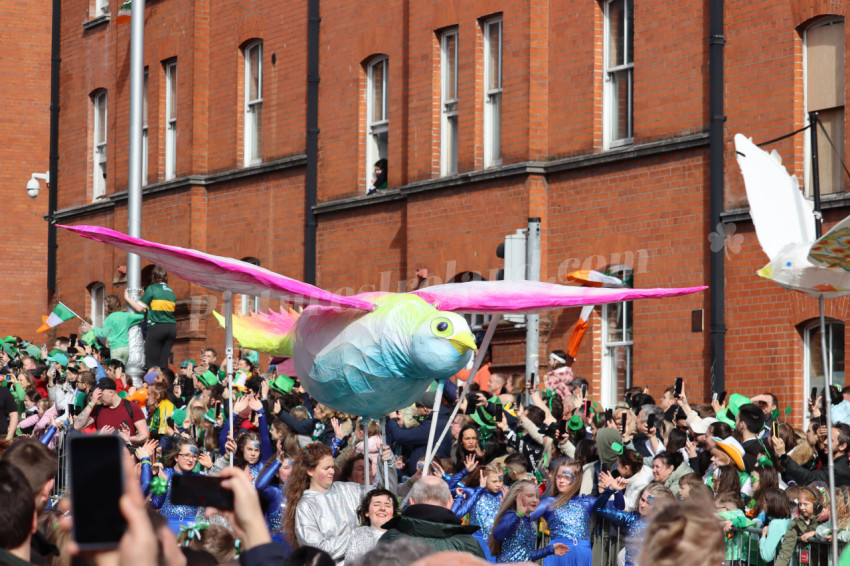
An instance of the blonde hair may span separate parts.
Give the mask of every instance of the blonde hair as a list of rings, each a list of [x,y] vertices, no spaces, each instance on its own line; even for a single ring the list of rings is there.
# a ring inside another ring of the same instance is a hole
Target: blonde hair
[[[706,506],[693,502],[668,505],[659,510],[650,521],[637,563],[658,566],[678,566],[686,561],[689,566],[714,566],[723,562],[725,554],[724,535],[715,515]]]
[[[491,554],[495,557],[501,553],[502,546],[502,542],[497,540],[493,535],[505,512],[516,508],[516,501],[520,493],[525,489],[529,487],[536,491],[537,487],[535,483],[529,480],[520,480],[513,484],[513,485],[503,500],[497,515],[494,520],[488,544]]]

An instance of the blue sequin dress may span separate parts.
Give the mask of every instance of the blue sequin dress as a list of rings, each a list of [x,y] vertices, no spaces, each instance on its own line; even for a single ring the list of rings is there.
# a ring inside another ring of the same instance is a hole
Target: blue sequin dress
[[[625,566],[633,566],[640,552],[648,523],[638,512],[628,512],[618,509],[608,502],[614,492],[607,488],[597,499],[593,507],[594,512],[600,517],[607,520],[611,523],[625,528],[626,541],[625,550]]]
[[[499,525],[493,529],[492,534],[495,539],[501,542],[501,551],[496,558],[496,563],[511,563],[536,561],[554,554],[554,546],[551,544],[544,548],[535,550],[537,539],[535,525],[527,515],[520,516],[513,510],[508,510],[502,515]]]
[[[492,559],[489,548],[488,542],[495,518],[501,505],[502,497],[502,492],[492,493],[481,487],[475,488],[464,488],[463,492],[454,501],[452,511],[460,518],[469,513],[471,525],[481,527],[473,535],[478,541],[482,548],[488,561]]]
[[[542,517],[546,519],[549,529],[551,543],[563,543],[569,547],[569,551],[563,556],[552,555],[545,558],[543,562],[544,566],[590,566],[592,562],[592,555],[590,542],[591,532],[591,515],[596,498],[588,496],[571,497],[567,503],[560,507],[554,507],[555,498],[551,497],[543,499],[530,517],[532,521]]]
[[[274,460],[267,469],[256,477],[255,487],[268,507],[265,517],[268,529],[274,542],[283,548],[286,556],[290,554],[292,549],[285,535],[281,532],[286,506],[285,487],[271,482],[276,477],[281,464],[280,460]]]
[[[160,514],[168,520],[169,526],[172,531],[179,536],[180,528],[195,522],[195,517],[200,508],[193,506],[180,506],[171,504],[172,486],[172,479],[175,474],[182,474],[174,468],[167,468],[162,471],[167,478],[167,490],[165,494],[157,495],[152,495],[150,501],[151,507],[159,511]],[[141,481],[143,492],[148,491],[152,475],[150,461],[146,459],[142,461],[142,468]],[[191,472],[185,475],[199,475]]]

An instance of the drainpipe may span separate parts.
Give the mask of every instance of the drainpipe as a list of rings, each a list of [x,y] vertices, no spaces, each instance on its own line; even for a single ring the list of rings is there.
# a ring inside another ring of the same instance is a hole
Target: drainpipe
[[[317,198],[318,152],[318,141],[319,129],[318,125],[319,89],[319,62],[320,0],[308,0],[308,45],[307,74],[306,145],[307,159],[305,181],[305,230],[304,253],[304,281],[311,284],[316,284],[316,253],[317,223],[313,208],[316,204]]]
[[[724,31],[724,0],[710,0],[709,43],[709,83],[710,94],[709,103],[710,125],[710,220],[709,233],[715,231],[721,222],[721,214],[724,209],[724,83],[723,73],[725,36]],[[725,249],[710,252],[710,304],[711,366],[711,389],[713,393],[725,390],[725,272],[724,257]]]
[[[51,73],[49,140],[49,172],[48,195],[47,278],[48,304],[52,301],[52,295],[56,289],[57,241],[57,233],[54,216],[58,203],[58,136],[60,101],[59,96],[61,55],[60,51],[61,33],[61,0],[53,0],[52,5]]]

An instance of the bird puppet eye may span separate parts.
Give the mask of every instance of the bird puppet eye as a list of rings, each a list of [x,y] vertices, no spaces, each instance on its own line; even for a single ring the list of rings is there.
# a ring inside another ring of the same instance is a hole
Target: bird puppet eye
[[[447,337],[451,336],[453,332],[453,328],[451,323],[448,319],[444,318],[438,318],[433,320],[431,326],[431,332],[435,335],[441,337]]]

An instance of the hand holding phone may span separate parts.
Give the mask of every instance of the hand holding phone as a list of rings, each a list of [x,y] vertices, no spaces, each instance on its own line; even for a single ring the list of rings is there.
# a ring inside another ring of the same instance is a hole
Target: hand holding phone
[[[87,435],[71,437],[69,441],[69,461],[71,488],[71,502],[73,517],[73,538],[81,550],[96,550],[116,548],[127,527],[127,523],[119,507],[119,501],[124,492],[125,479],[122,461],[124,444],[118,436],[110,435]]]
[[[647,418],[646,427],[647,432],[648,432],[655,428],[655,416],[654,414],[650,414]]]
[[[678,399],[681,395],[683,390],[683,378],[679,377],[677,377],[675,382],[674,391],[674,397]]]
[[[213,507],[220,510],[227,511],[233,510],[234,506],[233,492],[222,488],[223,478],[219,477],[183,474],[173,474],[171,482],[171,502],[175,505],[181,505],[199,507]]]

